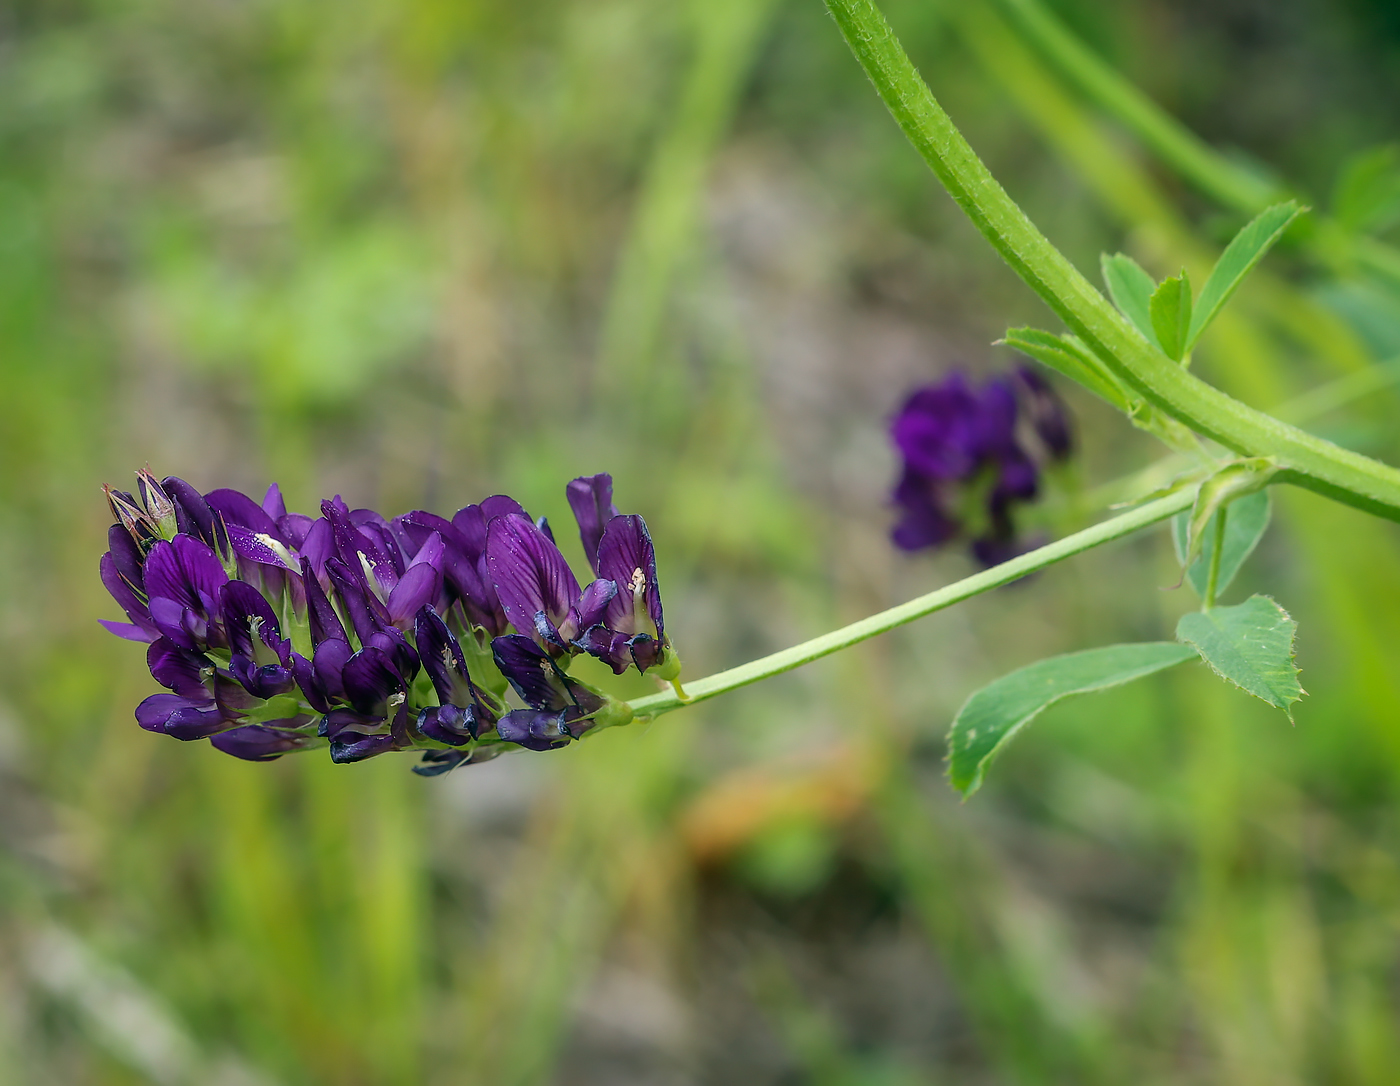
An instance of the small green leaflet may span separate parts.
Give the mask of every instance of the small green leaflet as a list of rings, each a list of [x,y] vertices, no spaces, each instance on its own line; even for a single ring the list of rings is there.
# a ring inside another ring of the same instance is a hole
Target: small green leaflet
[[[1231,503],[1225,525],[1224,542],[1218,576],[1217,593],[1223,593],[1255,548],[1270,523],[1271,501],[1267,490],[1261,490]],[[1214,545],[1214,519],[1220,515],[1217,510],[1201,534],[1203,540],[1200,557],[1187,568],[1186,577],[1199,597],[1204,597]],[[1178,559],[1185,567],[1188,548],[1188,513],[1182,513],[1173,519],[1173,539]]]
[[[1239,232],[1219,258],[1203,287],[1195,308],[1184,343],[1184,352],[1189,352],[1199,337],[1249,273],[1259,262],[1303,209],[1294,200],[1267,208]]]
[[[1187,522],[1187,535],[1184,561],[1189,567],[1200,556],[1207,526],[1218,511],[1234,501],[1262,490],[1279,470],[1276,462],[1271,458],[1258,457],[1238,460],[1227,464],[1202,482]],[[1222,562],[1226,554],[1222,550]],[[1228,517],[1226,527],[1228,533]]]
[[[1080,384],[1119,410],[1129,410],[1128,397],[1100,360],[1076,337],[1069,335],[1058,336],[1048,332],[1032,328],[1015,328],[1007,331],[1001,343],[1021,352]]]
[[[948,738],[950,783],[967,798],[981,786],[988,765],[1013,736],[1047,707],[1066,697],[1110,688],[1165,669],[1197,656],[1192,647],[1168,641],[1108,646],[1044,659],[1000,678],[971,695],[955,717]]]
[[[1400,214],[1400,148],[1393,143],[1365,149],[1347,160],[1339,172],[1332,196],[1331,209],[1333,215],[1343,227],[1353,231],[1378,232],[1392,225]]]
[[[1175,361],[1181,361],[1189,349],[1188,335],[1192,320],[1192,298],[1189,277],[1184,268],[1178,276],[1165,279],[1159,284],[1149,300],[1149,311],[1151,323],[1162,351]]]
[[[1113,255],[1103,254],[1101,258],[1101,270],[1112,300],[1117,307],[1152,345],[1160,347],[1150,316],[1150,300],[1156,288],[1155,280],[1134,260],[1125,254],[1119,253]]]
[[[1179,621],[1177,631],[1178,640],[1193,646],[1216,673],[1251,694],[1286,712],[1292,720],[1291,706],[1304,695],[1293,660],[1296,624],[1276,602],[1265,596],[1255,595],[1242,604],[1186,614]]]

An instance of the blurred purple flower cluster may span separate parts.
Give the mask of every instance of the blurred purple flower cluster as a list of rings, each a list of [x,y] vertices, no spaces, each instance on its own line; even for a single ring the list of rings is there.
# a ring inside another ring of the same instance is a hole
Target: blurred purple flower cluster
[[[975,387],[962,373],[952,373],[941,382],[914,390],[890,424],[890,435],[904,462],[892,498],[901,515],[891,534],[896,546],[911,551],[944,545],[958,539],[970,540],[973,555],[989,567],[1022,553],[1026,547],[1018,537],[1012,515],[1014,505],[1037,498],[1043,463],[1067,459],[1074,445],[1066,409],[1054,390],[1035,371],[1022,367]]]
[[[100,566],[102,581],[129,621],[103,623],[113,634],[147,644],[151,675],[170,692],[149,696],[135,711],[141,727],[185,740],[208,738],[217,749],[241,758],[264,761],[298,749],[328,745],[334,762],[358,761],[387,751],[421,749],[424,757],[414,771],[430,775],[495,756],[511,744],[535,750],[557,748],[600,725],[624,722],[631,710],[566,672],[573,655],[592,654],[620,674],[630,666],[675,681],[680,664],[665,635],[652,541],[641,516],[618,514],[609,474],[574,479],[566,490],[595,579],[581,589],[543,519],[536,521],[512,498],[496,495],[446,518],[418,510],[388,520],[371,509],[351,509],[338,497],[322,502],[319,517],[289,512],[275,483],[260,503],[233,489],[201,494],[184,480],[139,472],[135,493],[105,488],[115,519]],[[524,707],[506,703],[512,687]]]

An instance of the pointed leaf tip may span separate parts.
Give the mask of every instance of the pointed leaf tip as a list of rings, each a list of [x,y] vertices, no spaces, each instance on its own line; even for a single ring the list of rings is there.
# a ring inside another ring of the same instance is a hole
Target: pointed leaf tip
[[[1224,251],[1204,284],[1184,342],[1184,350],[1189,352],[1197,340],[1248,275],[1296,218],[1306,210],[1295,201],[1289,201],[1266,209],[1240,230]]]
[[[1065,697],[1111,688],[1192,659],[1196,653],[1192,647],[1168,641],[1109,646],[1048,658],[1003,676],[971,695],[955,717],[948,738],[949,780],[965,799],[980,787],[988,766],[1012,738],[1046,708]]]
[[[1179,275],[1166,279],[1156,288],[1149,301],[1149,315],[1159,344],[1164,353],[1174,360],[1181,361],[1187,352],[1189,331],[1192,317],[1192,298],[1189,277],[1184,268]]]

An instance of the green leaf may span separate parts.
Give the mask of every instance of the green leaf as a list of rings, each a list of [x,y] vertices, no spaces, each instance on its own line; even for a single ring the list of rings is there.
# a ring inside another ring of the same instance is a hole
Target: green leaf
[[[1229,507],[1216,589],[1218,595],[1226,589],[1257,545],[1270,523],[1271,503],[1267,489],[1237,499]],[[1220,515],[1218,508],[1203,529],[1200,556],[1188,566],[1186,562],[1189,546],[1189,514],[1183,513],[1173,519],[1173,539],[1178,559],[1186,569],[1186,578],[1199,596],[1204,597],[1214,549],[1214,522]]]
[[[1331,202],[1332,215],[1347,229],[1360,232],[1376,232],[1393,225],[1400,213],[1400,145],[1386,144],[1362,151],[1348,159],[1339,172]]]
[[[1021,352],[1081,385],[1118,409],[1129,410],[1129,398],[1103,364],[1082,341],[1071,335],[1058,336],[1048,332],[1032,328],[1015,328],[1007,331],[1001,343]]]
[[[955,717],[949,735],[949,775],[952,785],[967,798],[981,786],[988,765],[1014,735],[1046,708],[1065,697],[1111,688],[1181,663],[1195,654],[1193,649],[1170,641],[1109,646],[1048,658],[1003,676],[971,695]]]
[[[1298,671],[1293,661],[1296,624],[1276,602],[1265,596],[1255,595],[1241,605],[1185,614],[1178,623],[1177,638],[1195,647],[1205,661],[1217,674],[1249,693],[1286,712],[1292,720],[1291,706],[1305,694],[1298,681]]]
[[[1156,288],[1155,280],[1132,258],[1122,253],[1110,255],[1104,253],[1101,257],[1101,267],[1103,276],[1114,304],[1144,336],[1152,345],[1160,347],[1150,316],[1150,299]]]
[[[1189,351],[1203,332],[1251,271],[1281,236],[1286,229],[1303,210],[1294,200],[1267,209],[1239,231],[1218,260],[1203,287],[1185,339],[1184,350]]]
[[[1237,460],[1224,466],[1201,483],[1195,502],[1188,518],[1183,562],[1189,569],[1201,555],[1206,529],[1218,511],[1234,501],[1262,490],[1279,470],[1277,463],[1271,458],[1260,457]],[[1222,565],[1226,553],[1222,549]],[[1227,518],[1227,534],[1230,526]]]
[[[1185,356],[1188,346],[1188,336],[1192,318],[1192,295],[1187,271],[1183,269],[1180,275],[1163,280],[1152,295],[1149,302],[1150,319],[1160,346],[1164,353],[1178,362]]]

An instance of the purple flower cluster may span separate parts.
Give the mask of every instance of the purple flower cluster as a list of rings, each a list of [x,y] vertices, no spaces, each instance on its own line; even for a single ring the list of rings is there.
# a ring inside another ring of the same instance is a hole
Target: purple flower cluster
[[[184,740],[207,739],[224,753],[256,761],[327,744],[334,762],[358,761],[387,751],[421,749],[424,757],[414,771],[430,775],[495,756],[512,744],[535,750],[558,748],[599,725],[624,722],[631,710],[566,672],[571,657],[590,653],[620,674],[630,667],[674,681],[681,665],[665,634],[652,540],[641,516],[618,514],[609,474],[575,479],[566,490],[595,579],[581,589],[542,518],[536,522],[512,497],[496,496],[460,510],[450,519],[419,510],[387,520],[371,509],[350,509],[339,497],[322,502],[320,517],[288,512],[275,483],[260,503],[228,488],[201,494],[184,480],[141,472],[134,493],[105,488],[115,519],[100,566],[102,581],[129,621],[102,621],[116,635],[148,644],[147,660],[153,677],[170,692],[148,697],[135,711],[140,726]],[[513,708],[505,699],[511,687],[525,705]]]
[[[988,567],[1023,552],[1012,517],[1014,505],[1037,498],[1042,463],[1067,459],[1073,444],[1066,408],[1050,386],[1036,372],[1024,367],[975,387],[961,373],[953,373],[938,384],[915,389],[891,423],[890,434],[903,460],[902,473],[892,495],[901,517],[891,533],[894,544],[908,551],[940,546],[957,539],[969,539],[974,556]]]

